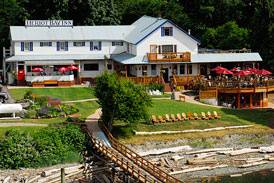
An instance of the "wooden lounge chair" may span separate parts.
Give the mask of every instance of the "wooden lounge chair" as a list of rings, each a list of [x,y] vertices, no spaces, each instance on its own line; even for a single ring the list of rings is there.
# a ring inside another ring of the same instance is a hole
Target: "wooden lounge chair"
[[[176,117],[178,120],[179,121],[183,121],[183,120],[180,113],[177,113]]]
[[[219,114],[215,111],[213,111],[213,115],[215,119],[220,119],[221,117],[222,116],[218,115]]]
[[[161,123],[165,123],[166,122],[160,114],[158,117],[159,122]]]
[[[207,120],[210,119],[206,116],[205,112],[201,112],[201,117],[203,120]]]
[[[171,120],[174,122],[178,121],[178,120],[173,113],[172,115],[171,113]]]
[[[153,116],[152,114],[151,119],[152,123],[155,124],[159,123],[159,122],[154,114]]]
[[[165,118],[166,122],[171,122],[172,120],[168,114],[165,114]]]
[[[214,115],[213,117],[210,111],[208,111],[207,114],[208,119],[214,119]]]
[[[182,113],[182,118],[183,120],[187,120],[188,119],[185,113]]]
[[[189,120],[194,120],[194,118],[191,112],[188,112],[187,117]]]
[[[195,120],[200,120],[201,119],[198,115],[197,113],[193,113],[193,116]]]

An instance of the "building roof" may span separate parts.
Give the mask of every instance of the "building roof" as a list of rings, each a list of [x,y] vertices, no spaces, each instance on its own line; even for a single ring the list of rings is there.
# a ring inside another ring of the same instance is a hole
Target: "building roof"
[[[200,42],[192,36],[187,34],[186,32],[172,22],[166,19],[147,16],[143,16],[130,25],[91,26],[83,26],[61,27],[38,27],[16,26],[10,26],[10,33],[12,41],[30,41],[28,40],[38,41],[49,40],[47,41],[60,40],[74,40],[78,41],[83,40],[123,40],[133,44],[137,44],[165,23],[168,22],[173,24],[189,36],[198,43]]]
[[[112,55],[111,58],[112,59],[122,64],[161,64],[182,63],[186,63],[184,64],[191,63],[215,63],[236,62],[245,62],[258,61],[262,61],[262,59],[259,54],[260,53],[219,53],[199,54],[192,54],[191,57],[191,62],[149,62],[147,58],[147,56],[137,56],[126,53],[121,53],[123,54]]]

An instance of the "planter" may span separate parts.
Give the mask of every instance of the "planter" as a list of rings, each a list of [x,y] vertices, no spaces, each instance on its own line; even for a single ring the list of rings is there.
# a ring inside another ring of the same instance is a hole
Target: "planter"
[[[71,86],[72,84],[72,82],[70,81],[58,81],[58,86]]]
[[[42,82],[32,82],[32,87],[44,87],[44,83]]]

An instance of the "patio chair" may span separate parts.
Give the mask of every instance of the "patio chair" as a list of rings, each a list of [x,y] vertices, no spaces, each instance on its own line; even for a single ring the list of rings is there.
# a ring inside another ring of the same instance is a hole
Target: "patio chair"
[[[195,120],[200,120],[201,119],[198,115],[197,113],[193,113],[193,116]]]
[[[171,113],[171,120],[174,122],[178,121],[178,120],[173,113],[172,115]]]
[[[215,111],[213,111],[213,115],[215,119],[220,119],[222,117]]]
[[[201,117],[203,120],[207,120],[210,119],[206,116],[205,112],[201,112]]]
[[[193,116],[191,112],[188,112],[187,117],[189,120],[194,120]]]
[[[171,122],[172,120],[168,114],[165,114],[165,118],[166,122]]]
[[[153,116],[152,114],[151,119],[152,123],[155,124],[159,123],[159,122],[154,114]]]
[[[214,119],[214,115],[213,117],[210,111],[208,111],[207,114],[208,119]]]
[[[182,113],[182,120],[187,120],[187,117],[185,113]]]
[[[160,114],[158,117],[159,122],[161,123],[165,123],[166,122]]]
[[[177,113],[176,117],[178,120],[179,121],[183,121],[183,120],[180,113]]]

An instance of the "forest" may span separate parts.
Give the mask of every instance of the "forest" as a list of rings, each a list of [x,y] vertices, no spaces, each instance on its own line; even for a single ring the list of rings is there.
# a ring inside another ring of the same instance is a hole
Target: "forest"
[[[0,47],[9,46],[9,25],[24,25],[25,19],[43,19],[70,19],[74,20],[74,25],[102,25],[131,24],[140,17],[144,15],[166,18],[171,20],[179,26],[186,30],[190,29],[192,35],[202,41],[200,47],[205,48],[228,49],[239,49],[246,48],[260,53],[264,61],[264,65],[270,69],[274,70],[274,0],[40,0],[0,0]]]

